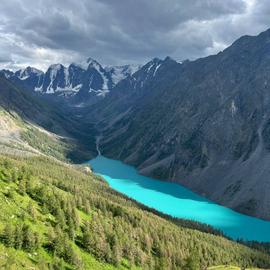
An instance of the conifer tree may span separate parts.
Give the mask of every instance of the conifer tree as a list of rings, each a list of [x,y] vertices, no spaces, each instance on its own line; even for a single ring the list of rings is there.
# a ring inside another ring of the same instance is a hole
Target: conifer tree
[[[23,227],[21,223],[20,223],[16,225],[14,235],[15,236],[14,243],[14,247],[17,249],[21,249],[23,244],[24,238],[23,231]]]
[[[60,207],[57,207],[56,212],[56,221],[58,225],[62,228],[64,228],[66,226],[66,222],[65,217],[63,210],[62,211]]]
[[[30,201],[27,207],[27,211],[29,215],[30,215],[33,220],[37,219],[36,218],[36,211],[34,207],[32,202]]]
[[[200,263],[198,255],[198,252],[194,250],[190,253],[190,254],[186,260],[184,267],[185,270],[196,270],[200,269]]]
[[[2,238],[3,243],[8,247],[13,247],[14,243],[14,232],[13,227],[9,224],[7,224],[4,229],[3,231]]]
[[[26,183],[24,179],[20,179],[22,180],[19,180],[18,189],[18,193],[23,196],[26,194]]]
[[[39,243],[39,239],[38,234],[33,232],[29,226],[29,225],[24,224],[23,227],[22,232],[23,230],[23,248],[28,251],[31,252],[37,248]]]
[[[64,262],[62,258],[61,259],[56,256],[54,256],[52,262],[50,264],[50,270],[65,270],[65,266]]]

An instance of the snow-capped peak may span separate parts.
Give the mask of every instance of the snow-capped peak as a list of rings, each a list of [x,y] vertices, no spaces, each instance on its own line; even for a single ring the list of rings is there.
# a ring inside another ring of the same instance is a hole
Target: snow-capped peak
[[[39,74],[43,74],[43,71],[40,70],[33,67],[28,66],[25,70],[26,71],[29,73]]]
[[[6,79],[7,78],[8,79],[14,75],[14,72],[11,71],[7,69],[4,69],[0,71],[0,73],[4,75]]]
[[[17,75],[20,80],[25,80],[29,78],[30,76],[35,75],[40,75],[44,73],[42,71],[32,67],[28,66],[28,67],[24,69],[19,70],[14,74],[18,74]]]
[[[50,65],[48,70],[53,70],[57,71],[61,69],[61,68],[65,68],[64,67],[63,65],[58,63],[59,64],[54,64]]]
[[[75,66],[79,67],[84,70],[87,70],[89,66],[90,66],[100,69],[101,67],[101,66],[97,61],[90,57],[85,60],[77,63],[71,63]]]
[[[118,82],[119,82],[127,77],[132,75],[140,69],[141,67],[142,66],[138,65],[133,64],[133,65],[114,66],[109,66],[105,67],[105,70],[111,74],[112,81],[115,86]]]
[[[88,65],[88,69],[89,67],[94,68],[99,71],[103,70],[103,67],[95,60],[91,58],[88,58],[87,61]]]
[[[95,64],[100,65],[96,60],[90,57],[87,57],[89,58],[85,61],[89,64],[93,64],[91,63]]]
[[[143,67],[146,73],[146,74],[150,74],[154,77],[159,69],[162,65],[171,61],[177,62],[175,60],[168,56],[163,60],[158,58],[154,58]]]
[[[146,71],[146,74],[150,74],[149,73],[153,75],[154,77],[156,73],[160,66],[161,66],[163,62],[164,61],[158,58],[155,58],[153,59],[144,66],[144,70]]]

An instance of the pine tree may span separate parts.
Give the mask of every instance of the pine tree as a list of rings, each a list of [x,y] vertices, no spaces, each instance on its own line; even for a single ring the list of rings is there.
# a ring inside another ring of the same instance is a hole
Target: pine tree
[[[80,223],[80,218],[77,212],[75,207],[73,207],[72,209],[72,213],[71,217],[72,216],[75,228],[76,229],[79,227]]]
[[[82,237],[82,244],[85,249],[89,252],[91,252],[91,250],[93,245],[93,241],[91,233],[88,228],[86,229],[85,230]]]
[[[112,249],[112,263],[116,266],[118,266],[120,264],[121,260],[121,255],[122,257],[121,250],[121,249],[118,243],[116,242],[115,242]]]
[[[36,209],[34,207],[32,202],[30,201],[27,207],[27,211],[29,215],[30,215],[33,220],[37,219],[36,218]]]
[[[14,243],[14,231],[11,225],[7,224],[4,229],[2,235],[2,240],[4,244],[8,247],[13,247]]]
[[[71,241],[74,241],[75,239],[75,230],[73,225],[71,223],[68,227],[68,234]]]
[[[22,178],[19,182],[18,187],[18,193],[23,196],[26,194],[26,181],[23,179]]]
[[[63,242],[64,250],[62,255],[63,255],[64,260],[68,262],[73,265],[75,265],[77,264],[77,260],[79,260],[79,257],[75,252],[67,237],[66,236]]]
[[[65,270],[65,265],[63,259],[57,258],[59,257],[54,256],[52,262],[50,264],[50,270]]]
[[[198,253],[197,251],[193,250],[190,254],[188,258],[186,260],[184,267],[185,270],[196,270],[200,269],[200,263]]]
[[[53,253],[54,249],[54,242],[56,237],[54,229],[51,227],[49,227],[47,235],[47,241],[48,241],[47,245],[50,251],[51,250]]]
[[[17,224],[15,228],[14,236],[15,234],[14,246],[16,249],[20,249],[22,248],[24,235],[23,234],[23,228],[22,224]]]
[[[29,225],[24,224],[26,225],[23,225],[23,231],[23,248],[28,251],[30,252],[36,249],[38,245],[39,241],[39,238],[37,233],[33,233],[33,232],[29,226]]]
[[[57,208],[56,213],[56,221],[58,225],[62,228],[64,228],[66,226],[66,222],[64,212],[59,208]]]
[[[60,257],[62,257],[64,252],[64,248],[63,242],[65,241],[65,237],[62,231],[58,225],[55,229],[55,237],[53,241],[53,246],[52,246],[54,254]]]

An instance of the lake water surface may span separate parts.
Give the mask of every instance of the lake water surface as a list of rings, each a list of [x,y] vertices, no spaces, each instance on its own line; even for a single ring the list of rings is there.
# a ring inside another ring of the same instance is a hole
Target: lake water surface
[[[145,205],[172,216],[196,221],[208,224],[223,231],[226,235],[234,239],[255,240],[259,241],[270,242],[270,222],[244,215],[210,201],[201,196],[178,184],[161,181],[148,177],[143,176],[138,173],[134,167],[125,164],[119,161],[109,159],[100,155],[89,162],[95,173],[102,176],[109,184],[112,188]]]

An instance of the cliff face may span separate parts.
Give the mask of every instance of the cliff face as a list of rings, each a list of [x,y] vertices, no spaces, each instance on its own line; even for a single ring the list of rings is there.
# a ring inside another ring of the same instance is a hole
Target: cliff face
[[[270,199],[268,195],[270,187],[270,51],[270,29],[255,37],[245,36],[241,38],[224,51],[216,55],[190,62],[179,64],[166,58],[154,76],[144,78],[144,83],[135,87],[131,82],[140,80],[139,71],[118,86],[119,90],[112,93],[101,102],[98,112],[90,114],[98,117],[103,133],[101,144],[102,153],[108,156],[125,161],[138,167],[141,173],[155,177],[179,182],[217,202],[248,214],[270,219]]]

